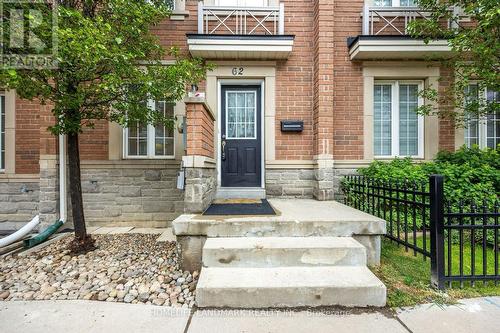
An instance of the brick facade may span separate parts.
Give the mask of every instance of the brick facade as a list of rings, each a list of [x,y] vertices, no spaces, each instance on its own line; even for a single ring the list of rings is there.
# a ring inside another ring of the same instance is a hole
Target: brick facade
[[[289,58],[285,61],[279,61],[276,68],[276,99],[275,103],[276,109],[276,160],[311,160],[314,154],[313,149],[314,140],[313,123],[313,77],[314,55],[313,45],[314,7],[314,1],[292,1],[284,1],[286,13],[285,22],[286,33],[295,35],[293,51]],[[300,133],[282,133],[279,126],[281,120],[304,120],[304,131]]]
[[[45,121],[42,125],[39,120],[44,120],[45,114],[41,113],[42,106],[36,101],[29,101],[16,98],[16,107],[15,114],[16,128],[15,132],[16,142],[15,144],[16,148],[15,158],[16,174],[35,174],[39,173],[39,159],[41,142],[40,141],[40,129],[45,125]]]
[[[214,158],[214,118],[204,103],[196,103],[186,102],[186,124],[187,138],[186,155],[191,156],[195,155],[208,157],[210,158]]]
[[[356,160],[363,159],[363,89],[362,64],[358,62],[354,62],[349,59],[348,50],[346,46],[346,39],[360,34],[362,24],[360,15],[364,2],[361,0],[354,0],[350,1],[335,1],[333,20],[333,46],[332,51],[334,55],[333,76],[334,92],[333,101],[334,99],[333,145],[333,150],[334,160]]]
[[[353,171],[355,167],[343,168],[335,166],[335,161],[366,165],[365,139],[365,114],[363,76],[364,62],[350,60],[347,39],[361,34],[364,0],[339,1],[321,0],[281,0],[285,8],[285,34],[294,35],[293,51],[286,60],[275,60],[274,139],[274,160],[284,163],[304,163],[308,168],[293,166],[266,168],[265,182],[267,194],[271,196],[331,198],[341,176]],[[157,162],[144,160],[141,169],[124,159],[113,165],[108,160],[116,147],[110,147],[110,136],[114,135],[106,121],[97,121],[93,129],[85,128],[80,136],[81,162],[95,166],[82,169],[82,177],[87,220],[94,224],[109,221],[131,225],[135,216],[139,224],[159,226],[179,213],[186,210],[195,212],[203,209],[214,197],[217,185],[217,170],[215,165],[208,167],[190,166],[186,173],[186,188],[184,192],[176,189],[176,173],[182,156],[176,156],[176,160],[162,171]],[[28,195],[23,193],[20,207],[0,210],[0,221],[8,221],[8,216],[1,214],[33,214],[38,208],[52,220],[57,212],[57,164],[58,140],[46,130],[55,120],[50,111],[50,106],[17,98],[15,114],[15,176],[21,179],[23,175],[39,176],[39,182],[30,182],[33,191]],[[203,104],[186,101],[187,155],[215,159],[214,136],[216,132],[213,115]],[[178,47],[182,54],[189,55],[186,33],[197,33],[197,0],[185,0],[185,10],[190,13],[182,20],[166,20],[151,29],[165,48]],[[452,121],[439,119],[439,149],[453,150],[455,146],[455,128]],[[305,128],[299,133],[282,132],[279,125],[281,120],[302,120]],[[0,207],[7,208],[5,194],[11,195],[25,185],[0,186]],[[439,90],[442,94],[453,78],[450,69],[442,68]],[[227,64],[240,64],[242,60],[224,59]],[[205,91],[206,82],[200,82],[199,91]],[[258,68],[260,60],[251,60],[253,66]],[[113,142],[119,142],[122,137],[115,137]],[[166,54],[165,60],[173,60]],[[448,107],[443,102],[441,108]],[[40,202],[44,207],[36,207]]]

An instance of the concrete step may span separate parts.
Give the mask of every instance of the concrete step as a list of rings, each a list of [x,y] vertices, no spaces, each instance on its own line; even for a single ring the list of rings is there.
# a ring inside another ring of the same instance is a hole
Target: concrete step
[[[203,235],[209,237],[298,237],[319,236],[342,237],[356,235],[380,235],[386,233],[385,221],[379,218],[333,201],[318,201],[305,199],[301,200],[284,200],[270,199],[269,202],[275,209],[278,215],[272,216],[210,216],[191,214],[182,214],[172,222],[174,235],[181,236]]]
[[[216,197],[218,199],[266,199],[266,193],[265,189],[261,188],[238,187],[224,188],[217,188]]]
[[[208,238],[203,249],[203,266],[208,267],[264,267],[297,266],[366,266],[367,255],[364,246],[350,237],[232,237],[230,238]]]
[[[196,292],[196,302],[199,307],[265,308],[273,307],[328,306],[336,305],[353,307],[378,306],[384,306],[386,301],[386,287],[367,267],[351,266],[326,266],[322,267],[284,267],[262,268],[234,268],[206,267],[202,268]]]

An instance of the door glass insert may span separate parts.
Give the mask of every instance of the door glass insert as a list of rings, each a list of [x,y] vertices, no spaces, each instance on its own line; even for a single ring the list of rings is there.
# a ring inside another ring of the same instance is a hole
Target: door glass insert
[[[226,91],[226,133],[227,139],[256,139],[256,91]]]

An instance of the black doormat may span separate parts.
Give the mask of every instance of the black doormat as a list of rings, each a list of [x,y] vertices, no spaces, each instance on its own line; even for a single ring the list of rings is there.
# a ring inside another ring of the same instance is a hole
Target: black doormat
[[[259,202],[253,203],[217,203],[211,204],[203,214],[204,215],[276,215],[275,211],[266,199],[262,199],[260,203]]]

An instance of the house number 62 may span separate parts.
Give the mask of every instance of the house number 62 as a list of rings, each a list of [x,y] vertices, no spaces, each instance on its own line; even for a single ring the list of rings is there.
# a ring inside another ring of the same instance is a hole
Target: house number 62
[[[239,76],[243,75],[244,68],[242,67],[236,68],[238,67],[234,67],[233,69],[232,67],[232,75],[235,76]]]

